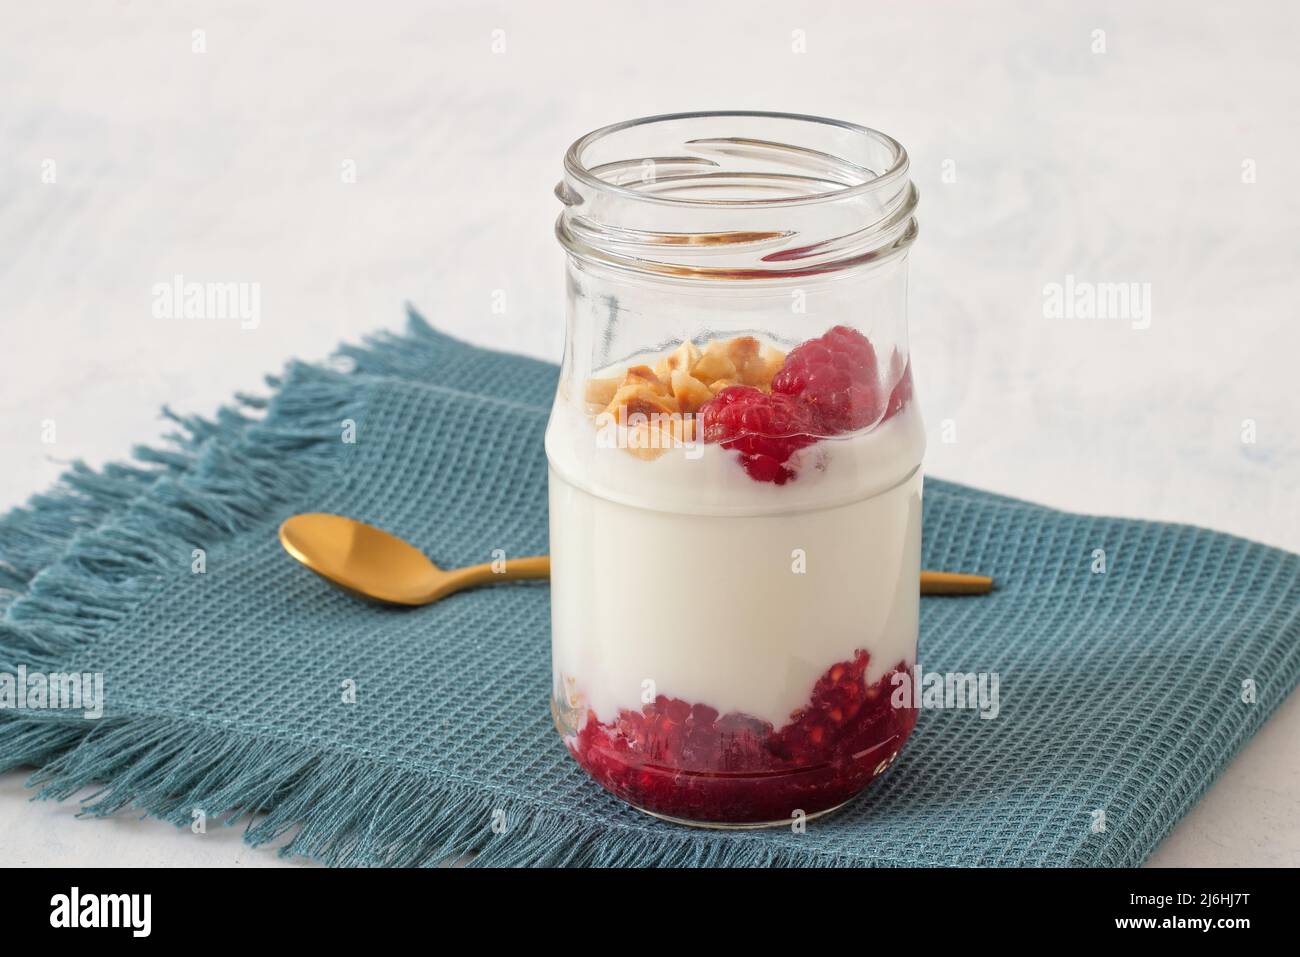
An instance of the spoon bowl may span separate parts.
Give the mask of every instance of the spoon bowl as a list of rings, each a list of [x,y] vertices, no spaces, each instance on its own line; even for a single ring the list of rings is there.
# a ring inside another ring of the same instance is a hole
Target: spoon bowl
[[[373,526],[341,516],[323,513],[293,515],[280,526],[279,539],[288,553],[317,574],[353,594],[387,604],[414,606],[427,604],[463,588],[495,581],[549,577],[549,561],[545,558],[523,558],[453,570],[441,569],[419,550],[402,539]]]

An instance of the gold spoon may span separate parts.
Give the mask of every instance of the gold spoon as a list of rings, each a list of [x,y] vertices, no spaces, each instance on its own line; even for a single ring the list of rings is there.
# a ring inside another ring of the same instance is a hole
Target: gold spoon
[[[515,558],[503,561],[498,572],[491,563],[451,570],[440,569],[410,543],[372,526],[343,516],[319,513],[293,515],[280,526],[279,539],[288,553],[318,575],[356,595],[389,604],[416,606],[432,603],[462,589],[495,582],[549,578],[550,562],[547,556]],[[922,594],[980,594],[990,591],[993,579],[983,576],[924,571],[920,574]]]

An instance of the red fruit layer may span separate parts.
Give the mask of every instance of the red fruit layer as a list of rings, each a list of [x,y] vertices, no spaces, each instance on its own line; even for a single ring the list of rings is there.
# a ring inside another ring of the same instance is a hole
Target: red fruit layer
[[[805,342],[792,349],[772,381],[772,392],[797,397],[813,408],[825,430],[832,434],[853,431],[870,425],[879,418],[882,406],[875,349],[869,340],[858,331],[844,326],[835,326],[822,336]]]
[[[903,745],[916,721],[916,710],[891,706],[891,675],[909,668],[903,661],[871,686],[864,679],[870,655],[859,649],[851,660],[837,663],[817,680],[808,704],[794,713],[782,729],[743,713],[720,715],[715,708],[661,695],[639,712],[624,709],[611,724],[600,723],[591,711],[578,734],[565,739],[570,751],[585,770],[616,796],[644,810],[694,821],[737,824],[788,821],[796,809],[811,815],[846,802],[870,783]]]
[[[896,383],[888,397],[882,393],[875,350],[870,341],[857,330],[837,325],[822,336],[800,344],[791,351],[773,379],[771,395],[749,386],[728,386],[700,407],[705,442],[720,442],[724,448],[739,450],[742,464],[752,479],[781,485],[797,476],[787,462],[794,452],[816,442],[818,436],[832,436],[852,432],[896,415],[912,398],[910,364],[904,363],[896,349],[891,356],[889,380]]]
[[[795,451],[813,443],[816,439],[806,432],[817,427],[810,409],[792,397],[765,393],[751,386],[731,386],[723,389],[701,407],[703,436],[706,442],[721,442],[724,448],[739,450],[745,470],[756,480],[784,484],[794,473],[783,465]]]

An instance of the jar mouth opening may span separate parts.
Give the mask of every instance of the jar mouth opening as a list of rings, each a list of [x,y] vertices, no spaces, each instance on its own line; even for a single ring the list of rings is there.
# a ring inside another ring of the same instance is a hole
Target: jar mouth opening
[[[605,126],[583,135],[570,146],[564,158],[565,174],[586,187],[632,201],[682,209],[724,206],[734,208],[798,207],[841,202],[879,190],[888,190],[908,175],[908,153],[897,140],[880,131],[849,122],[805,114],[759,111],[701,111],[647,116]],[[814,146],[754,136],[705,136],[646,149],[638,147],[657,126],[679,126],[714,121],[779,126],[809,134]],[[764,172],[725,170],[718,158],[758,160],[769,168]],[[593,152],[617,147],[626,139],[628,151],[649,153],[644,156],[612,154],[593,164]],[[683,155],[664,155],[664,149],[683,151]],[[731,195],[740,192],[751,193],[737,198]]]
[[[576,141],[565,155],[565,174],[555,193],[563,205],[556,227],[557,237],[574,258],[643,274],[691,280],[783,280],[828,273],[881,262],[903,253],[915,238],[918,194],[908,177],[909,161],[903,146],[884,133],[852,123],[802,114],[750,111],[716,111],[657,115],[599,128]]]

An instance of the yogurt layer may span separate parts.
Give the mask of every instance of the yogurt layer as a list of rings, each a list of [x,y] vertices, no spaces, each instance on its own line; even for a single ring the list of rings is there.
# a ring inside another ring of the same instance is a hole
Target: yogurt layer
[[[820,674],[861,649],[869,654],[868,685],[913,656],[918,631],[923,428],[911,404],[872,431],[818,442],[796,453],[797,478],[782,486],[752,481],[737,462],[737,454],[714,443],[670,450],[649,462],[616,448],[599,448],[591,419],[579,409],[558,401],[546,436],[550,475],[553,647],[557,692],[568,708],[589,709],[603,723],[664,695],[753,716],[780,728],[807,701]]]

